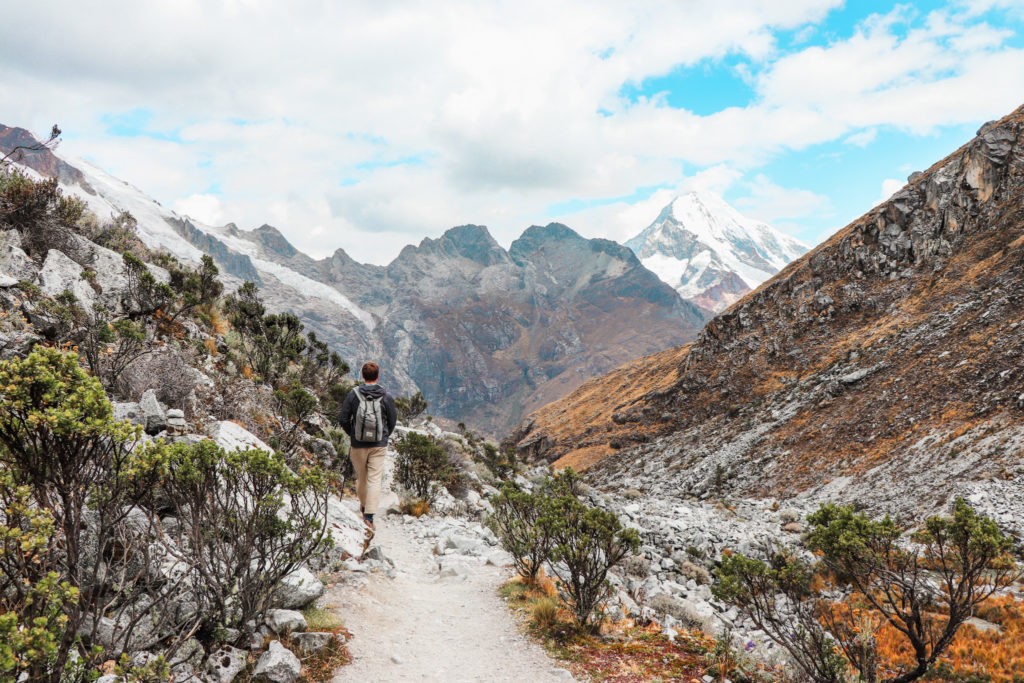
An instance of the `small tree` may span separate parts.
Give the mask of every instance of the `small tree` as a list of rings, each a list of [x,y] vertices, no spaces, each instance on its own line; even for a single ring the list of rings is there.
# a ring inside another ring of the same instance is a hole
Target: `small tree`
[[[640,540],[636,530],[623,528],[615,513],[599,508],[587,506],[573,495],[565,494],[551,500],[546,514],[553,527],[552,534],[554,542],[551,552],[552,569],[560,580],[558,586],[560,594],[572,610],[580,627],[592,630],[600,623],[592,620],[596,609],[609,593],[607,575],[610,569],[639,548]]]
[[[408,432],[394,443],[397,453],[395,468],[396,482],[415,496],[428,502],[432,502],[436,494],[438,484],[449,479],[454,469],[450,462],[446,450],[430,436],[413,432]]]
[[[543,564],[550,558],[553,542],[553,521],[547,510],[549,499],[544,496],[521,491],[511,484],[505,483],[500,494],[492,499],[493,511],[486,519],[486,524],[496,535],[504,548],[512,555],[514,564],[520,576],[530,584],[535,583]]]
[[[126,252],[122,256],[127,283],[124,295],[124,308],[132,318],[146,317],[154,315],[159,311],[166,313],[168,308],[174,300],[175,294],[172,288],[168,284],[159,282],[142,260],[130,253]]]
[[[37,628],[41,651],[16,664],[33,681],[61,681],[74,652],[81,656],[86,664],[100,653],[80,648],[80,642],[95,643],[102,616],[113,615],[150,586],[144,582],[131,592],[112,593],[107,582],[119,560],[133,551],[120,543],[126,518],[140,498],[136,491],[149,489],[153,481],[140,479],[129,487],[123,480],[139,430],[129,424],[113,422],[112,409],[97,379],[86,374],[74,354],[64,354],[54,349],[38,348],[26,357],[0,362],[0,506],[4,517],[0,563],[0,628],[10,628],[12,612],[29,629],[14,627],[23,638]],[[145,555],[136,555],[132,567],[133,576],[149,575]],[[136,622],[129,619],[116,637],[127,643]],[[157,607],[169,594],[154,593],[146,604]]]
[[[398,419],[404,422],[408,422],[414,419],[426,411],[428,407],[428,402],[420,390],[408,397],[395,397],[395,404],[398,415]]]
[[[215,638],[225,628],[237,628],[269,609],[277,583],[307,559],[330,548],[331,541],[326,526],[328,488],[326,475],[316,467],[293,474],[280,454],[256,450],[226,452],[208,439],[197,444],[158,445],[145,449],[136,462],[133,478],[142,474],[161,482],[148,490],[147,509],[169,511],[180,521],[176,531],[171,534],[176,543],[168,548],[187,569],[199,601],[199,634]]]
[[[1020,577],[1010,554],[1011,542],[990,518],[978,515],[962,498],[955,501],[952,517],[930,517],[919,531],[910,535],[888,517],[876,521],[848,506],[825,505],[808,518],[812,525],[807,545],[821,557],[813,564],[786,554],[775,554],[770,564],[738,555],[725,558],[718,572],[717,596],[738,605],[758,625],[790,652],[801,669],[815,681],[827,683],[844,680],[846,664],[859,671],[863,680],[874,683],[878,678],[874,625],[883,621],[902,635],[914,657],[914,664],[883,680],[887,683],[907,683],[925,675],[951,643],[957,631],[979,603]],[[850,592],[860,607],[827,598],[820,587],[832,585]],[[777,596],[784,596],[787,611],[777,601]]]

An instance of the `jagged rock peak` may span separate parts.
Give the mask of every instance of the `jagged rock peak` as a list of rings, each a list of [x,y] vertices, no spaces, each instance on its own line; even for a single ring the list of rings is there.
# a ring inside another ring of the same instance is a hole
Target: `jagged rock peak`
[[[436,239],[426,238],[416,247],[406,246],[396,260],[404,260],[416,254],[426,253],[461,257],[486,266],[508,261],[508,254],[494,239],[485,226],[468,224],[451,228]]]
[[[268,224],[264,224],[254,230],[253,234],[258,240],[261,245],[277,254],[286,257],[291,257],[297,254],[298,252],[279,230]]]

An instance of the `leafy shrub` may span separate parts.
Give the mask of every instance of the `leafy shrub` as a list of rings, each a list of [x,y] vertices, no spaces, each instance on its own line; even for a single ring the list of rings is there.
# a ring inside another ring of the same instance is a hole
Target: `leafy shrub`
[[[573,612],[580,626],[592,630],[596,625],[592,620],[595,610],[609,593],[607,578],[609,570],[639,548],[640,540],[636,530],[623,528],[615,513],[599,508],[587,506],[574,495],[565,494],[551,500],[549,511],[552,527],[551,567],[554,573],[560,579],[559,592]]]
[[[494,511],[485,521],[513,557],[517,570],[527,583],[536,583],[539,571],[545,561],[550,563],[553,573],[559,578],[558,591],[582,628],[592,630],[594,612],[609,591],[607,575],[611,569],[639,548],[639,537],[635,530],[623,528],[615,514],[600,508],[588,506],[578,498],[583,484],[574,472],[568,468],[539,487],[536,493],[524,493],[507,483],[499,496],[492,500]]]
[[[546,513],[549,499],[543,496],[521,491],[511,484],[506,484],[499,495],[491,499],[493,511],[486,519],[486,524],[495,534],[504,548],[511,554],[518,574],[529,584],[534,584],[543,565],[549,559],[553,541],[552,519]]]
[[[22,244],[28,254],[37,259],[43,258],[49,249],[57,249],[69,254],[75,250],[74,238],[69,228],[75,225],[83,215],[85,206],[81,200],[63,195],[55,178],[36,181],[19,171],[5,167],[0,170],[0,228],[18,230],[23,236]]]
[[[172,288],[166,283],[159,282],[142,260],[130,253],[124,253],[122,256],[127,283],[124,294],[123,306],[132,318],[152,316],[159,311],[165,312],[174,300],[175,294]]]
[[[481,460],[493,476],[499,479],[506,479],[510,477],[515,473],[517,465],[517,458],[514,448],[508,448],[500,449],[494,444],[490,442],[484,442],[482,445],[482,451]]]
[[[427,410],[429,404],[421,391],[417,391],[415,394],[407,397],[397,397],[394,399],[399,421],[407,422],[413,420]]]
[[[317,468],[293,474],[280,454],[257,450],[226,452],[208,439],[197,444],[158,445],[144,450],[138,459],[132,476],[155,474],[160,484],[150,490],[147,508],[174,515],[179,521],[176,533],[170,534],[177,544],[171,550],[190,570],[199,602],[200,633],[210,637],[226,628],[238,628],[270,607],[275,585],[304,561],[327,550],[332,542],[326,529],[327,477]]]
[[[413,432],[409,432],[394,442],[397,455],[395,466],[396,483],[417,497],[430,503],[436,497],[438,483],[447,481],[452,473],[453,469],[446,451],[436,440],[429,436]]]
[[[889,623],[906,641],[907,649],[915,653],[913,667],[884,680],[889,683],[911,681],[926,674],[979,603],[1020,577],[1011,555],[1011,543],[991,519],[977,514],[962,498],[955,501],[952,517],[931,517],[920,530],[909,537],[892,519],[873,520],[847,506],[825,505],[807,519],[812,526],[807,544],[821,559],[811,562],[778,552],[767,563],[737,554],[723,558],[714,594],[739,606],[759,627],[784,646],[811,681],[831,683],[844,680],[847,665],[857,670],[866,681],[879,681],[876,624]],[[826,595],[836,585],[852,593],[854,600],[835,602]],[[777,596],[784,597],[787,609],[783,612]]]
[[[129,487],[123,481],[139,431],[130,425],[112,421],[112,410],[97,379],[86,374],[75,355],[41,347],[23,358],[0,362],[0,508],[3,512],[0,557],[0,628],[8,633],[7,643],[22,643],[13,661],[0,650],[0,659],[9,670],[27,674],[30,680],[59,680],[75,657],[86,666],[103,652],[82,648],[82,641],[95,643],[101,616],[119,617],[132,601],[153,587],[144,581],[132,583],[131,579],[149,575],[146,556],[123,544],[125,524],[142,491],[153,483],[142,478]],[[126,624],[114,637],[123,644],[131,639],[135,622]],[[147,594],[147,604],[156,609],[166,600],[167,593]],[[109,582],[115,576],[133,585],[129,591],[124,583],[115,591]],[[123,561],[131,555],[131,566]]]
[[[103,306],[94,306],[92,315],[78,336],[78,346],[94,375],[98,377],[105,388],[112,391],[118,386],[120,379],[127,368],[138,359],[152,352],[153,348],[147,341],[146,328],[142,323],[124,318],[115,320]]]

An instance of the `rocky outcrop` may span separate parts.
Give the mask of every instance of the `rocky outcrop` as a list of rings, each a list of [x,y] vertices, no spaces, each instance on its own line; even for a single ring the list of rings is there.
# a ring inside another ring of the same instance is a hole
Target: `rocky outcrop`
[[[1019,321],[1024,285],[1024,107],[1000,121],[984,126],[974,140],[926,171],[914,175],[906,187],[708,323],[692,346],[639,361],[534,414],[515,437],[521,450],[548,461],[591,463],[593,480],[616,491],[627,484],[668,499],[722,494],[843,499],[909,512],[940,506],[952,494],[973,492],[973,482],[995,478],[1019,492],[1024,485],[1020,362],[1024,349],[1024,325]],[[642,388],[627,388],[630,373],[663,378]]]

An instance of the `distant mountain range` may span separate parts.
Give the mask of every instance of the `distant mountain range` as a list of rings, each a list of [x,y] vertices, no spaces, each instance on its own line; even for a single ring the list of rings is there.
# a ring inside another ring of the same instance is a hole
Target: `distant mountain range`
[[[794,260],[808,251],[806,245],[764,223],[744,217],[717,195],[707,192],[691,192],[676,198],[662,210],[653,223],[625,244],[637,254],[644,266],[678,291],[682,297],[716,313],[723,310]]]
[[[641,264],[631,250],[609,240],[587,239],[561,224],[529,227],[506,251],[482,225],[451,228],[439,238],[408,246],[387,266],[357,263],[339,248],[331,257],[317,260],[295,249],[278,230],[268,225],[246,231],[232,224],[211,226],[169,210],[137,188],[84,161],[67,161],[49,152],[26,155],[23,163],[42,175],[58,177],[64,191],[81,197],[102,220],[125,209],[137,219],[140,238],[151,248],[162,248],[191,263],[206,253],[214,257],[230,287],[249,279],[257,284],[270,310],[294,312],[354,366],[372,358],[383,363],[385,381],[395,393],[424,392],[434,413],[498,435],[519,421],[524,414],[569,392],[585,380],[638,357],[693,339],[706,320],[707,311],[684,299]],[[0,127],[0,149],[35,142],[24,129]]]

